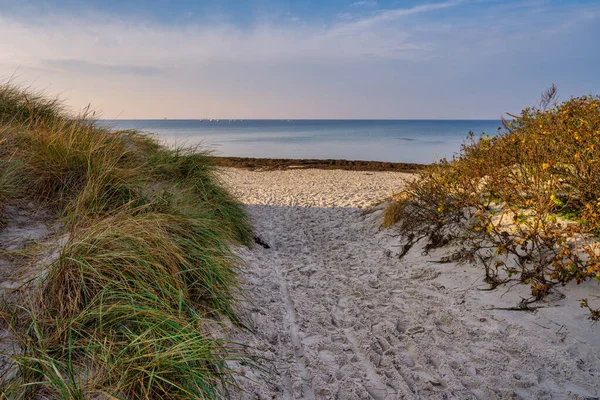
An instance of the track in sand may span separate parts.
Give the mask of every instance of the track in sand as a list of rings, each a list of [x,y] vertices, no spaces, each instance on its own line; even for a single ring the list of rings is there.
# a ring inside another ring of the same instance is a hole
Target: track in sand
[[[503,399],[598,398],[600,394],[600,361],[595,347],[563,335],[552,327],[541,328],[531,323],[517,324],[492,311],[484,311],[481,302],[467,291],[451,287],[439,276],[447,272],[417,251],[401,260],[395,256],[392,245],[397,242],[393,231],[381,232],[378,228],[378,213],[363,215],[362,208],[387,195],[410,176],[391,172],[317,171],[313,170],[256,172],[231,169],[225,172],[226,179],[247,205],[258,234],[271,248],[240,249],[239,254],[247,264],[242,275],[247,298],[244,307],[255,331],[244,339],[264,361],[265,370],[260,372],[242,368],[248,379],[239,380],[244,392],[238,396],[250,399]]]

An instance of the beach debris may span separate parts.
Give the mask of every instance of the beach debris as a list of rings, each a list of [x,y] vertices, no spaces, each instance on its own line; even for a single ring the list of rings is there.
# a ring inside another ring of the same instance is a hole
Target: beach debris
[[[257,236],[255,236],[254,239],[255,243],[261,246],[266,249],[270,249],[271,248],[269,244],[264,241],[261,237]]]

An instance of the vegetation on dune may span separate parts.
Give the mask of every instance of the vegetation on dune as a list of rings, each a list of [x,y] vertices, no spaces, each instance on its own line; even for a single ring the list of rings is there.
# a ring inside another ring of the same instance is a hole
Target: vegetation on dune
[[[9,160],[0,161],[0,207],[4,205],[19,192],[19,183],[18,179],[19,173],[19,164]],[[0,147],[2,143],[0,140]]]
[[[291,168],[297,169],[301,168],[320,169],[336,169],[356,171],[391,171],[413,173],[422,169],[425,165],[410,163],[401,163],[374,161],[334,159],[288,159],[266,158],[230,157],[214,157],[213,160],[218,166],[228,167],[243,168],[253,170],[283,170]]]
[[[579,283],[589,279],[600,280],[600,133],[600,98],[592,95],[571,99],[561,104],[553,103],[557,90],[553,87],[543,95],[538,107],[524,109],[522,113],[503,123],[504,129],[495,137],[484,136],[477,138],[472,134],[453,161],[441,160],[419,174],[417,179],[397,194],[385,213],[385,226],[398,224],[407,234],[406,250],[419,239],[428,238],[427,250],[453,241],[459,249],[453,257],[474,260],[484,265],[487,281],[494,286],[512,280],[518,280],[531,285],[532,298],[523,302],[522,307],[548,294],[553,286],[575,280]],[[582,307],[589,308],[593,320],[600,320],[600,312],[583,300]]]
[[[153,156],[148,161],[152,167],[156,179],[176,182],[190,191],[189,195],[197,197],[214,211],[216,217],[220,219],[222,226],[228,230],[241,242],[247,244],[252,243],[253,235],[248,223],[240,224],[239,221],[246,219],[244,211],[223,187],[211,178],[214,169],[213,160],[209,152],[196,148],[180,149],[172,151],[161,148],[153,152]],[[150,145],[146,142],[145,146]]]
[[[216,398],[225,396],[233,376],[227,361],[244,358],[237,347],[219,338],[224,319],[240,325],[234,309],[234,301],[237,294],[236,259],[229,249],[235,243],[250,244],[252,231],[243,208],[219,182],[209,154],[198,149],[168,149],[158,144],[152,137],[131,131],[114,132],[98,125],[87,114],[74,118],[64,113],[59,102],[11,85],[1,85],[0,90],[0,206],[32,201],[51,211],[64,222],[65,246],[40,279],[29,283],[24,296],[11,296],[0,316],[20,351],[5,355],[12,363],[1,383],[0,389],[10,398],[88,398],[92,397],[161,399]]]

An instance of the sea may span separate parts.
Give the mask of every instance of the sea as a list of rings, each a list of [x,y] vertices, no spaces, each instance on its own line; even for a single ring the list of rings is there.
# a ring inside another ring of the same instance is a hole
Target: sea
[[[104,120],[100,122],[114,129],[132,129],[155,134],[160,141],[172,146],[201,146],[210,149],[215,155],[224,156],[267,158],[315,159],[339,159],[415,163],[430,163],[443,158],[450,159],[460,151],[461,145],[471,131],[477,134],[496,135],[501,124],[499,120],[227,120]]]

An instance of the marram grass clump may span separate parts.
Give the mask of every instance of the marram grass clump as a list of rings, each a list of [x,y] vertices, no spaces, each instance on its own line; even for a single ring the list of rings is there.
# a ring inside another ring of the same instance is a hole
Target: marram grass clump
[[[44,293],[46,306],[62,318],[68,318],[80,311],[97,299],[100,292],[110,287],[122,291],[129,290],[136,293],[146,292],[175,308],[183,304],[193,304],[195,310],[206,314],[217,313],[235,318],[232,307],[234,293],[237,289],[235,261],[222,237],[227,232],[220,230],[219,219],[207,213],[202,217],[173,213],[152,212],[142,209],[106,217],[89,227],[74,230],[71,238],[49,272]]]
[[[236,277],[238,261],[229,248],[235,244],[250,244],[253,232],[243,208],[221,184],[208,152],[198,149],[169,149],[160,145],[150,136],[130,131],[112,131],[98,125],[86,114],[76,117],[65,114],[59,101],[8,84],[0,86],[0,208],[35,203],[63,223],[58,236],[65,240],[48,268],[14,295],[5,298],[0,324],[6,329],[17,350],[3,354],[9,365],[1,371],[0,389],[7,398],[75,398],[162,399],[225,398],[235,382],[227,361],[245,359],[240,347],[223,340],[224,320],[243,326],[235,312],[235,300],[240,292]]]
[[[532,298],[524,301],[523,306],[548,294],[553,286],[575,280],[579,283],[591,279],[600,280],[600,119],[600,97],[587,95],[551,105],[557,91],[553,87],[542,96],[539,107],[526,109],[503,123],[504,128],[497,136],[476,138],[472,134],[453,161],[442,160],[424,171],[397,196],[385,212],[385,226],[397,224],[407,235],[409,244],[426,237],[429,248],[452,242],[459,248],[455,257],[478,261],[484,266],[488,282],[494,285],[517,279],[531,286]],[[593,309],[591,302],[583,301],[581,307],[590,308],[592,320],[600,320],[600,312]]]

